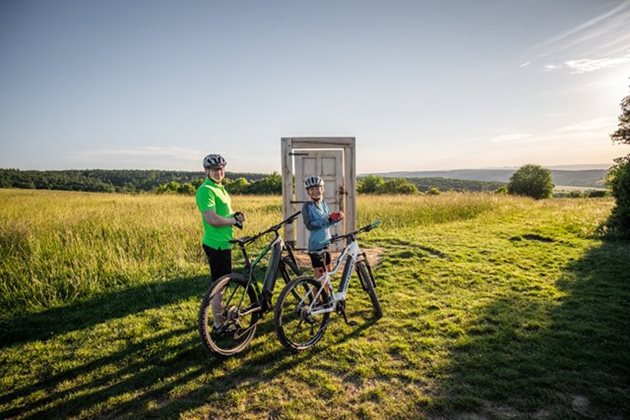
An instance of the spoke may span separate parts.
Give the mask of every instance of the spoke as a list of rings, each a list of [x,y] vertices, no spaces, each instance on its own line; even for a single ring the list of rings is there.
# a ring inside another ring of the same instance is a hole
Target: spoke
[[[237,291],[240,287],[240,285],[237,285],[233,290],[227,301],[225,303],[225,307],[229,306],[230,303]],[[226,289],[229,284],[229,281],[226,285]],[[244,291],[245,293],[245,288]],[[225,292],[225,289],[224,290]]]
[[[235,340],[238,340],[239,339],[248,332],[256,325],[254,324],[243,330],[240,326],[241,325],[237,326],[240,328],[235,332],[234,336]]]
[[[290,338],[293,339],[298,332],[299,332],[298,328],[299,328],[303,321],[303,319],[300,319],[299,323],[297,325],[294,329],[294,331]]]

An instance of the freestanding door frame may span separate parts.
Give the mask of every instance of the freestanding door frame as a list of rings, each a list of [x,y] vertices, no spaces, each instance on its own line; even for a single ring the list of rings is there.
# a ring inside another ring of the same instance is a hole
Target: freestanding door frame
[[[282,137],[281,142],[282,177],[283,213],[284,219],[302,208],[296,204],[295,188],[302,188],[302,180],[294,179],[295,171],[292,157],[301,150],[306,149],[314,150],[321,149],[341,149],[343,153],[343,184],[346,190],[339,192],[346,195],[344,212],[346,233],[356,230],[356,141],[354,137]],[[294,246],[296,242],[296,230],[294,225],[284,225],[284,241]]]

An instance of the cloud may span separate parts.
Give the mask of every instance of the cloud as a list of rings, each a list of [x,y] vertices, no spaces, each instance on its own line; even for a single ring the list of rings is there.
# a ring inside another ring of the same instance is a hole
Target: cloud
[[[613,117],[601,117],[571,124],[554,130],[555,133],[566,133],[607,132],[614,129],[617,119]]]
[[[630,54],[625,55],[625,56],[617,58],[589,59],[570,60],[565,63],[572,73],[579,74],[604,69],[617,67],[630,62]]]
[[[549,64],[544,66],[544,70],[548,72],[558,70],[562,68],[562,65]]]
[[[491,142],[495,143],[510,142],[518,141],[530,138],[533,135],[526,133],[513,133],[511,134],[506,134],[497,136],[492,138]]]
[[[601,14],[544,41],[531,48],[535,60],[528,61],[563,63],[562,65],[556,64],[543,64],[544,71],[552,71],[565,68],[572,73],[584,73],[616,67],[630,62],[630,31],[626,28],[630,28],[630,0],[624,2]]]
[[[571,45],[583,43],[592,39],[603,35],[613,29],[623,29],[630,13],[630,2],[623,2],[623,3],[602,14],[566,31],[542,42],[533,47],[535,49],[560,48],[566,48]]]
[[[518,66],[521,68],[527,67],[532,63],[530,62],[527,62],[523,63],[520,65]]]

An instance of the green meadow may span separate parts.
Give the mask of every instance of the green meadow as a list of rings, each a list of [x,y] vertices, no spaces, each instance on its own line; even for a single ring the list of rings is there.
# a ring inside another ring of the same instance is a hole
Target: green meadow
[[[382,226],[358,239],[363,248],[380,248],[383,258],[374,269],[384,317],[374,322],[368,298],[354,277],[348,297],[348,316],[359,324],[351,327],[335,315],[323,339],[311,350],[294,355],[287,352],[274,335],[272,314],[267,314],[248,350],[234,357],[218,361],[202,348],[196,329],[197,310],[209,283],[208,270],[200,245],[201,222],[192,197],[85,193],[0,189],[0,418],[465,418],[540,418],[630,418],[630,243],[605,241],[598,233],[615,203],[609,198],[535,200],[493,194],[447,193],[435,196],[358,196],[358,225],[381,219]],[[258,232],[281,220],[281,197],[234,196],[233,206],[249,215],[243,235]],[[242,262],[236,258],[235,269],[242,270]]]

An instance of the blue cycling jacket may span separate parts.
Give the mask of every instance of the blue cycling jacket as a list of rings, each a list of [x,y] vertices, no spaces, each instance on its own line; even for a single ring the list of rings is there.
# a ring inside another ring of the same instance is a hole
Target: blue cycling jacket
[[[327,242],[331,237],[330,231],[329,227],[340,221],[330,222],[329,217],[330,212],[326,203],[323,200],[319,203],[312,201],[304,203],[302,210],[302,214],[304,223],[309,232],[309,241],[308,246],[309,252],[318,251],[325,248],[327,246]]]

